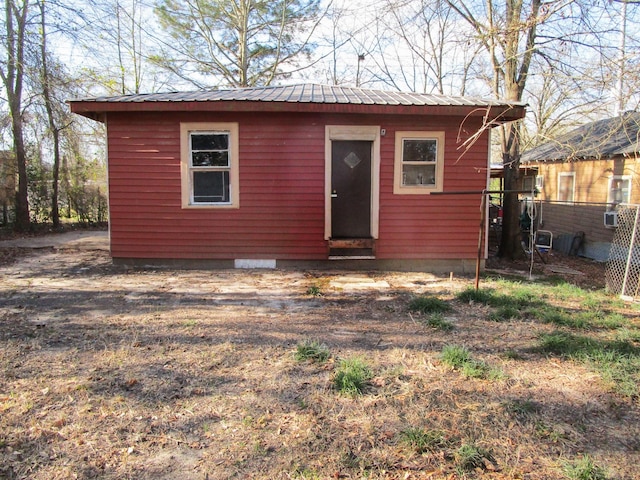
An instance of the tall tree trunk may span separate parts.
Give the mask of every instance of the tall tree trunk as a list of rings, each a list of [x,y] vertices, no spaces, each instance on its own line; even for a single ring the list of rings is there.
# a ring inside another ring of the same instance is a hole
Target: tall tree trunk
[[[537,26],[546,20],[548,13],[539,14],[543,0],[531,0],[527,7],[522,0],[486,0],[487,19],[482,19],[475,16],[463,0],[446,0],[449,5],[474,28],[491,59],[493,71],[492,83],[495,97],[509,101],[521,103],[533,55],[536,48]],[[519,188],[520,144],[521,122],[514,122],[501,128],[501,136],[504,178],[503,232],[498,256],[513,258],[520,252],[519,229],[519,206],[517,194],[511,192]],[[523,19],[523,11],[525,7],[529,10]]]
[[[30,229],[30,220],[28,196],[28,179],[26,167],[26,152],[24,144],[23,123],[21,112],[14,114],[15,110],[21,110],[20,106],[10,108],[12,115],[12,128],[14,140],[14,149],[18,171],[18,189],[16,195],[16,208],[15,229],[18,231],[26,231]]]
[[[502,128],[503,142],[503,168],[504,188],[502,236],[498,253],[500,257],[513,259],[523,253],[520,247],[520,205],[516,191],[520,189],[520,134],[521,124],[518,120]]]
[[[26,166],[26,152],[24,143],[22,105],[22,95],[24,72],[24,56],[29,0],[24,0],[21,7],[11,0],[5,0],[6,27],[7,45],[7,57],[6,70],[0,71],[7,95],[12,124],[14,150],[18,171],[18,188],[16,196],[16,213],[15,228],[19,231],[27,231],[30,227],[30,221],[28,195],[28,180]]]

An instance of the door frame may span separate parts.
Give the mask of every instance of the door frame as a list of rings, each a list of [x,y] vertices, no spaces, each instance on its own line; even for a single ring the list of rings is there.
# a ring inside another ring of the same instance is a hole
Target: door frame
[[[377,239],[379,234],[380,160],[380,126],[338,125],[325,125],[325,241],[332,238],[332,204],[331,200],[332,184],[332,141],[348,141],[352,140],[359,141],[372,141],[371,164],[371,216],[370,220],[371,238]]]

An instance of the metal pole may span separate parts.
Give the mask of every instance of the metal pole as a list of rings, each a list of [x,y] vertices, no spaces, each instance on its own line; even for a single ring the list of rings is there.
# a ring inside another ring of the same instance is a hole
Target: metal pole
[[[480,266],[482,255],[482,248],[484,233],[485,221],[486,201],[487,195],[484,191],[481,197],[481,203],[480,207],[481,213],[479,234],[476,266],[475,275],[475,289],[477,292],[479,288]]]
[[[480,264],[482,253],[482,243],[484,232],[486,213],[486,199],[489,194],[518,193],[530,193],[530,190],[485,190],[478,191],[459,191],[437,192],[432,192],[431,195],[481,195],[481,219],[479,235],[478,252],[476,266],[475,289],[479,290],[479,284]]]

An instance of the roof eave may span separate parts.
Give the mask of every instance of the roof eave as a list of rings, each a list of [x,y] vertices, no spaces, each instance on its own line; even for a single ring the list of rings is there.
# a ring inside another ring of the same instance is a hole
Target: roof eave
[[[389,105],[333,103],[271,102],[251,101],[175,102],[102,102],[78,100],[69,102],[71,111],[97,121],[105,122],[107,112],[178,112],[182,111],[225,112],[256,112],[327,113],[360,114],[387,114],[457,116],[486,117],[491,124],[499,124],[516,120],[523,118],[525,114],[525,106],[504,104],[468,106],[440,105]]]

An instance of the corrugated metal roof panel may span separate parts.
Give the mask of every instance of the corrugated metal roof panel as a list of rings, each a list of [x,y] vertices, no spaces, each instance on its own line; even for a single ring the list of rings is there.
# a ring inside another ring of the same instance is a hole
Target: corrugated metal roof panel
[[[302,103],[372,105],[439,106],[513,106],[524,107],[522,103],[514,103],[466,97],[457,97],[442,95],[398,92],[316,84],[299,84],[271,87],[256,87],[221,90],[205,90],[189,92],[174,92],[95,97],[72,100],[78,102],[117,103],[159,102],[217,102],[221,101],[276,102]]]
[[[640,112],[627,112],[621,116],[597,121],[586,124],[524,153],[521,159],[523,163],[543,161],[565,161],[608,158],[621,155],[630,155],[640,152]]]

